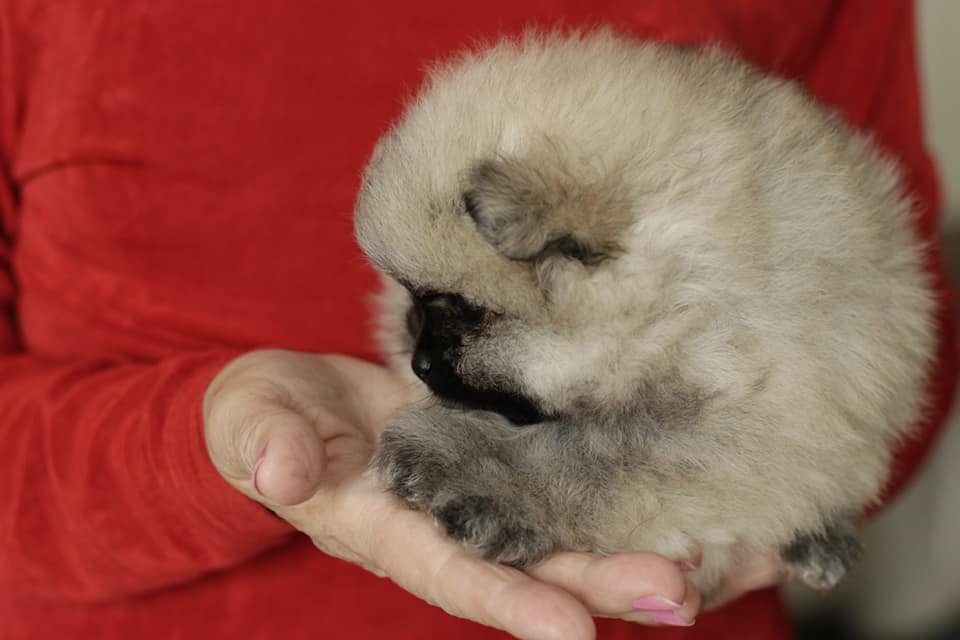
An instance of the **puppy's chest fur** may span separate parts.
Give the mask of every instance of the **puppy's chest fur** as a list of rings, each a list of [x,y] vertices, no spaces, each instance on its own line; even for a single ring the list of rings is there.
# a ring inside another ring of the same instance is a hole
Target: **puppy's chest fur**
[[[357,207],[357,235],[363,249],[385,274],[380,334],[387,356],[400,373],[425,382],[423,398],[398,416],[385,433],[375,461],[388,488],[411,505],[429,512],[454,536],[496,560],[524,567],[557,550],[652,550],[678,560],[703,547],[703,566],[693,576],[707,592],[746,554],[778,549],[792,574],[819,588],[835,585],[860,552],[852,522],[876,499],[886,478],[892,447],[919,415],[927,362],[933,349],[931,293],[896,166],[794,86],[725,56],[636,42],[601,33],[508,40],[437,69],[430,83],[374,152]],[[408,323],[413,308],[423,321]]]

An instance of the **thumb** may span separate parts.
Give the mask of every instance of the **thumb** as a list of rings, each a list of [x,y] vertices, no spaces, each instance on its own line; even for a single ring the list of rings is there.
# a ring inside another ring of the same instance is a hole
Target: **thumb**
[[[255,458],[249,462],[252,482],[256,492],[268,502],[289,506],[303,502],[312,496],[319,488],[326,464],[325,448],[314,427],[301,414],[285,410],[264,416],[253,439],[256,444],[250,449],[257,452]]]

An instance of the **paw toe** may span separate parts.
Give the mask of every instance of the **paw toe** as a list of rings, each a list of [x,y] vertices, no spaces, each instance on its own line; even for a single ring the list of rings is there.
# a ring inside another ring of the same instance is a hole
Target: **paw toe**
[[[389,430],[382,435],[380,447],[374,459],[374,465],[380,477],[390,492],[407,502],[422,507],[429,504],[437,490],[439,478],[442,474],[441,465],[425,452],[414,446],[404,438],[393,434]]]
[[[790,575],[813,589],[821,591],[830,590],[840,583],[862,555],[862,546],[853,528],[844,525],[831,527],[822,532],[811,534],[803,534],[782,550],[782,556]]]
[[[553,546],[533,529],[520,524],[508,515],[493,498],[481,496],[466,496],[450,501],[435,510],[434,515],[450,536],[462,541],[468,546],[477,549],[488,559],[520,568],[529,566],[539,561],[551,551]]]

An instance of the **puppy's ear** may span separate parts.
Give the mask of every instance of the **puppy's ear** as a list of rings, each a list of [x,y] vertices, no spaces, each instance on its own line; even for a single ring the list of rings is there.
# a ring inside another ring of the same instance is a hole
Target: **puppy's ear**
[[[634,218],[620,181],[614,176],[579,176],[557,158],[544,154],[519,159],[509,158],[486,159],[475,163],[467,173],[463,196],[465,209],[475,222],[479,232],[499,253],[513,260],[536,261],[560,254],[588,265],[598,263],[619,253],[623,234]]]

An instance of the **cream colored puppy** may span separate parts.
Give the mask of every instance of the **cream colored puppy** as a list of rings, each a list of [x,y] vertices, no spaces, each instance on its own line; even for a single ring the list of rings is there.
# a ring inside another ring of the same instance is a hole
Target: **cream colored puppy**
[[[698,544],[705,560],[693,578],[707,595],[743,555],[777,548],[793,573],[816,587],[835,585],[860,552],[853,523],[885,485],[892,447],[920,415],[926,365],[933,347],[931,290],[921,265],[923,253],[895,165],[797,86],[720,53],[638,42],[604,31],[587,34],[529,36],[463,55],[433,71],[429,83],[375,149],[356,208],[356,232],[363,250],[388,277],[382,335],[396,366],[415,373],[431,392],[385,431],[376,463],[388,487],[408,503],[433,515],[451,535],[493,559],[523,568],[557,550],[650,550],[679,560]]]

